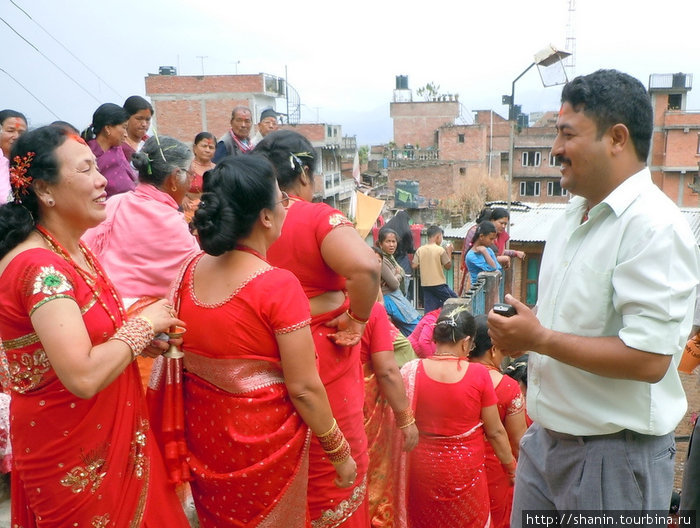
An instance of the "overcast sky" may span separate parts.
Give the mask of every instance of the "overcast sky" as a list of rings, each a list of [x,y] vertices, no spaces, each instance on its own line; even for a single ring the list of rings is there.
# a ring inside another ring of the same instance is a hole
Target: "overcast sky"
[[[510,93],[511,83],[532,61],[535,53],[549,44],[565,48],[569,0],[511,0],[430,2],[377,0],[336,1],[332,0],[199,1],[181,0],[123,0],[119,2],[63,0],[0,0],[0,17],[51,60],[45,58],[0,20],[0,107],[24,111],[33,127],[61,118],[82,129],[90,123],[93,110],[104,101],[119,103],[132,94],[145,95],[144,77],[162,65],[173,65],[184,75],[216,74],[267,73],[287,78],[302,98],[302,121],[341,124],[345,135],[357,135],[359,144],[382,143],[393,139],[389,109],[397,75],[407,75],[413,91],[431,81],[439,86],[442,93],[459,93],[465,122],[471,122],[472,110],[491,109],[506,117],[507,113],[500,96]],[[700,4],[697,0],[666,0],[662,3],[641,0],[577,0],[574,18],[577,75],[601,68],[617,68],[636,76],[647,86],[650,73],[696,73],[695,84],[700,83],[698,28]],[[516,83],[516,101],[527,112],[558,109],[559,87],[543,88],[535,68]],[[700,110],[700,86],[690,93],[688,108]],[[18,82],[50,109],[37,102]]]

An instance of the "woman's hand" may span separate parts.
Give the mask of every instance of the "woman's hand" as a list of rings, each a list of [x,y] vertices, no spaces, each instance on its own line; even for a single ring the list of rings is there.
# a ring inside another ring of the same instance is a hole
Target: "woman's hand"
[[[404,437],[404,444],[403,449],[405,452],[409,452],[415,448],[418,443],[419,439],[419,435],[418,430],[414,422],[413,424],[410,425],[401,429]]]
[[[497,257],[497,262],[501,265],[503,269],[509,269],[511,266],[511,258],[507,256],[503,255],[501,255]]]
[[[195,200],[186,195],[185,195],[182,201],[181,206],[184,212],[190,212],[194,210],[195,208],[194,203],[195,205]]]
[[[350,456],[342,463],[335,466],[337,476],[334,481],[335,485],[341,488],[346,488],[354,485],[357,477],[357,466],[355,460]]]
[[[359,343],[364,331],[365,325],[351,319],[345,311],[344,313],[324,324],[328,327],[337,328],[336,332],[332,334],[328,334],[328,338],[332,340],[336,345],[350,347]]]
[[[165,335],[159,333],[143,351],[140,355],[152,358],[158,357],[169,350],[170,345],[174,345],[179,348],[183,342],[183,337],[176,338],[162,339],[158,338]]]
[[[162,332],[167,332],[172,326],[185,326],[184,322],[176,317],[176,313],[172,305],[168,304],[168,300],[162,299],[145,307],[139,314],[151,322],[153,326],[156,335]]]

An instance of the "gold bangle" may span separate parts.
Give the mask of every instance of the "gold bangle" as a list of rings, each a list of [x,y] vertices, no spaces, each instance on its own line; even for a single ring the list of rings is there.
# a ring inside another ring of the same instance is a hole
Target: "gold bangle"
[[[316,435],[319,440],[327,437],[331,435],[336,427],[337,427],[337,422],[334,417],[333,422],[333,424],[329,430],[325,433],[320,435]]]
[[[400,429],[404,429],[414,424],[415,424],[415,419],[412,419],[411,421],[403,425],[397,427]]]
[[[394,414],[397,426],[397,427],[401,428],[411,423],[415,422],[415,417],[413,411],[410,406],[402,411],[396,412]]]
[[[363,320],[354,314],[353,313],[349,307],[346,311],[346,313],[350,319],[354,321],[359,324],[366,324],[369,320],[369,318]]]

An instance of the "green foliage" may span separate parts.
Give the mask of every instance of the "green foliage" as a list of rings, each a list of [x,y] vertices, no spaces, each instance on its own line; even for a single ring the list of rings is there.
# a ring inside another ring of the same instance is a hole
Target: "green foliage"
[[[425,101],[435,100],[439,94],[440,85],[435,84],[429,81],[425,86],[418,88],[416,92],[418,96],[423,97]]]
[[[362,145],[358,150],[358,155],[360,163],[363,164],[367,163],[369,155],[369,146],[365,145]]]

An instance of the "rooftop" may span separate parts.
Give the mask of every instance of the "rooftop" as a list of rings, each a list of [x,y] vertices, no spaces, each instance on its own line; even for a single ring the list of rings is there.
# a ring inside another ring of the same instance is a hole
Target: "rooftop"
[[[511,215],[510,240],[516,242],[544,242],[553,226],[564,212],[567,204],[563,203],[548,203],[542,204],[514,202],[511,207]],[[700,245],[700,208],[681,208],[681,212],[689,225],[698,245]],[[445,228],[443,237],[451,239],[463,239],[469,229],[476,222],[469,222],[458,228]],[[506,207],[506,203],[493,203],[490,205]]]

